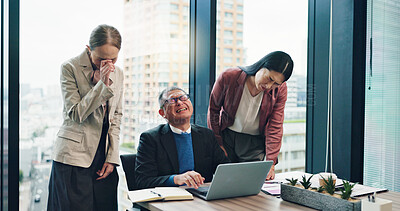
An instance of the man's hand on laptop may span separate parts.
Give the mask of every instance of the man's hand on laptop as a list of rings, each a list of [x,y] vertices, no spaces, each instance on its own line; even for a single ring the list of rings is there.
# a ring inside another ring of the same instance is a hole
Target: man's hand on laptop
[[[189,187],[192,187],[196,189],[201,185],[205,183],[204,182],[205,178],[203,177],[198,173],[194,171],[189,171],[182,174],[176,175],[174,178],[174,183],[178,185],[182,185],[185,184]]]
[[[266,180],[273,180],[275,178],[275,174],[274,169],[275,165],[272,165],[268,174]]]

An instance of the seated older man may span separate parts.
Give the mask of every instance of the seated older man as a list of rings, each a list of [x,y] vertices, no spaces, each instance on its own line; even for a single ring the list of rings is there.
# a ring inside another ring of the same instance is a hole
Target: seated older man
[[[146,188],[162,186],[177,186],[186,184],[187,186],[196,188],[205,182],[210,182],[218,164],[230,162],[219,146],[212,131],[209,129],[189,123],[193,112],[193,107],[188,94],[183,90],[177,87],[169,87],[161,92],[159,99],[160,107],[159,114],[167,120],[167,124],[160,125],[141,134],[136,161],[136,183],[139,188]]]

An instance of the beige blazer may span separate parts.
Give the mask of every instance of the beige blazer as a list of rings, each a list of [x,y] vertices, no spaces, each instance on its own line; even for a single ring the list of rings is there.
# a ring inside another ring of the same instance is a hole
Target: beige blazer
[[[120,68],[116,67],[114,72],[110,73],[110,79],[114,82],[108,87],[100,80],[95,86],[91,81],[91,74],[93,69],[86,50],[78,56],[73,58],[62,64],[60,78],[63,101],[64,105],[63,110],[63,115],[64,121],[57,135],[53,151],[54,160],[62,163],[86,168],[90,166],[94,158],[100,140],[104,115],[102,104],[109,100],[109,121],[110,125],[106,142],[106,162],[119,165],[119,142],[120,126],[122,114],[123,80],[124,76]]]

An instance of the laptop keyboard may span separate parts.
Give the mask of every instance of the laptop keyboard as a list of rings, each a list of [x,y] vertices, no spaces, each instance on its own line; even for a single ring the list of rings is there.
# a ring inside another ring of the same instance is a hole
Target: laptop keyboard
[[[209,189],[209,187],[199,187],[198,189],[190,188],[189,192],[195,192],[201,195],[206,196]]]

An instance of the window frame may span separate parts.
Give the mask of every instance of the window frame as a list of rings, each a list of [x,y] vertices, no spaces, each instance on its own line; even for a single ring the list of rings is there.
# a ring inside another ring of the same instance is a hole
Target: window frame
[[[19,0],[9,0],[7,5],[6,1],[1,0],[1,15],[2,19],[1,26],[1,96],[2,100],[1,107],[1,163],[1,181],[2,186],[1,191],[1,210],[19,210],[19,29],[20,17],[19,12],[20,4]],[[8,128],[4,128],[4,112],[8,113]],[[8,107],[5,106],[4,98],[6,93],[8,98]],[[3,53],[8,54],[8,61],[5,62]],[[8,28],[8,37],[5,37],[4,33],[6,32]],[[7,178],[4,177],[5,170],[7,170]],[[8,70],[8,78],[4,73]],[[7,13],[8,10],[8,18],[4,18]],[[9,69],[4,69],[6,63],[8,68]],[[8,23],[3,22],[8,19]],[[9,147],[5,147],[6,143]],[[8,200],[4,200],[6,196]],[[8,45],[3,44],[8,42]],[[8,157],[8,160],[3,159]]]
[[[333,78],[342,81],[333,83],[333,108],[336,118],[348,123],[339,127],[334,132],[333,158],[334,168],[339,177],[362,183],[363,163],[364,125],[364,108],[365,60],[366,2],[339,2],[335,1],[333,5],[334,17],[333,39],[334,53]],[[313,173],[323,171],[325,152],[326,125],[320,122],[326,122],[326,110],[327,76],[327,72],[317,70],[328,69],[329,17],[330,1],[309,0],[309,23],[307,87],[306,159],[306,171]],[[189,71],[189,92],[192,97],[194,111],[192,122],[206,127],[209,96],[215,80],[216,30],[216,0],[190,0],[190,38]],[[9,16],[9,39],[4,41],[4,23],[1,22],[2,52],[4,52],[3,42],[8,41],[9,64],[8,73],[8,121],[9,127],[6,135],[2,123],[1,156],[8,152],[8,193],[1,190],[2,197],[8,194],[8,210],[19,210],[19,77],[19,16],[20,0],[8,0]],[[2,54],[2,79],[1,96],[6,91],[4,85],[4,63]],[[5,135],[9,137],[8,150],[4,148]],[[3,18],[5,1],[1,0],[1,14]],[[337,39],[345,34],[352,38],[343,40]],[[1,180],[3,185],[4,162],[1,162],[2,171]],[[4,102],[2,101],[2,113],[4,108]],[[334,126],[340,123],[334,120]],[[0,206],[4,208],[3,200]],[[343,64],[338,63],[343,59]],[[349,93],[345,96],[341,93]]]
[[[366,38],[366,12],[367,6],[366,2],[356,1],[333,1],[332,6],[332,62],[332,96],[333,132],[332,143],[333,171],[341,178],[355,182],[362,183],[363,173],[364,133],[365,87]],[[306,126],[306,172],[317,173],[325,170],[325,160],[327,124],[327,105],[329,58],[330,10],[331,2],[325,1],[309,0],[309,29],[307,71],[307,97]]]

